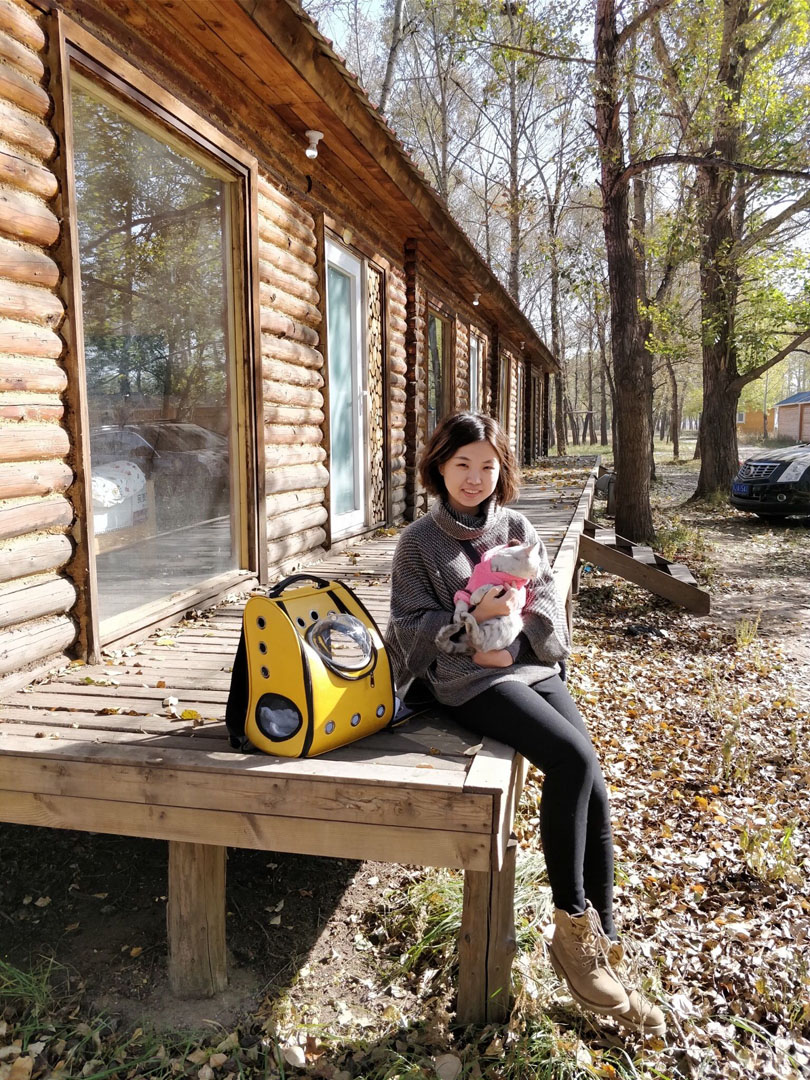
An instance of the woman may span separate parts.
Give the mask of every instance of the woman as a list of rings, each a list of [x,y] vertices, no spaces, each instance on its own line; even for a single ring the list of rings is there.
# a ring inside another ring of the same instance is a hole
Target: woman
[[[457,413],[437,426],[420,460],[420,477],[425,488],[436,497],[430,512],[403,531],[394,556],[391,596],[391,617],[386,642],[401,693],[414,677],[422,680],[455,721],[481,736],[490,736],[513,747],[545,773],[541,812],[541,836],[555,908],[554,924],[545,934],[553,966],[580,1005],[646,1033],[662,1034],[666,1027],[661,1010],[645,1001],[637,991],[626,989],[616,971],[622,953],[613,920],[613,852],[607,792],[596,755],[582,719],[558,672],[570,646],[566,615],[541,543],[541,571],[528,587],[526,603],[522,610],[523,630],[509,647],[506,666],[490,654],[447,655],[436,645],[436,635],[454,619],[454,594],[465,587],[476,559],[496,544],[539,542],[531,522],[506,505],[518,496],[519,471],[505,435],[494,419],[481,414]],[[471,613],[478,623],[518,611],[518,592],[513,588],[492,588]]]

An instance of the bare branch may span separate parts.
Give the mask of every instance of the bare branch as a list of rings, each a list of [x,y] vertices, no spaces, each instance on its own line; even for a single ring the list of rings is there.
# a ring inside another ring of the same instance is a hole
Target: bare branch
[[[624,185],[635,176],[651,169],[667,165],[692,165],[705,168],[722,168],[752,175],[774,178],[783,178],[810,182],[810,171],[758,166],[742,162],[729,160],[713,155],[681,154],[660,154],[651,158],[629,164],[615,180],[615,188]]]
[[[617,47],[617,51],[621,49],[628,39],[634,36],[643,25],[671,5],[675,0],[654,0],[651,4],[632,19],[622,30],[618,36]]]

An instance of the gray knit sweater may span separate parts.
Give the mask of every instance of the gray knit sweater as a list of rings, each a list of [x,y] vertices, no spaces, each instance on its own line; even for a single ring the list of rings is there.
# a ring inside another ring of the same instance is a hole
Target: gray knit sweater
[[[564,605],[555,586],[544,546],[540,543],[542,566],[538,578],[527,585],[527,603],[523,613],[524,631],[510,647],[515,663],[510,668],[487,668],[476,665],[468,655],[446,655],[434,644],[438,630],[453,620],[455,592],[465,586],[473,568],[460,540],[470,540],[479,555],[493,546],[511,541],[540,542],[531,523],[520,512],[498,506],[491,499],[483,518],[458,515],[440,499],[436,499],[429,513],[410,524],[400,536],[393,559],[391,594],[391,616],[386,638],[386,647],[394,669],[397,686],[401,689],[416,676],[425,680],[440,703],[459,706],[493,684],[513,679],[530,685],[558,672],[557,662],[569,653],[570,643]]]

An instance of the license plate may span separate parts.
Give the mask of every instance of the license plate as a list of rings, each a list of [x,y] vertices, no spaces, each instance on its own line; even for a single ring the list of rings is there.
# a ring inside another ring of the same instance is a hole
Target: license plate
[[[736,495],[745,496],[750,496],[751,492],[751,485],[747,483],[734,482],[732,486],[732,493]]]

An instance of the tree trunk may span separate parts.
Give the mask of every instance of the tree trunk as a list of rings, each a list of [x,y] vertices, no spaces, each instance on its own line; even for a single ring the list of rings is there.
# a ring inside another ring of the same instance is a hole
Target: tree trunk
[[[555,376],[554,422],[556,446],[558,456],[564,456],[567,452],[567,441],[565,423],[565,413],[564,409],[565,393],[564,374]]]
[[[667,360],[667,370],[670,381],[670,390],[672,402],[670,429],[671,440],[673,444],[673,457],[676,461],[679,457],[680,408],[677,382],[673,366],[670,360]]]
[[[391,38],[388,55],[378,108],[381,114],[385,115],[388,101],[391,92],[396,64],[397,54],[403,39],[402,30],[402,16],[404,0],[394,0],[394,5]]]
[[[621,96],[618,85],[620,65],[618,53],[619,45],[615,0],[597,0],[595,27],[595,96],[596,130],[600,154],[602,203],[611,308],[611,335],[616,399],[617,435],[616,532],[639,543],[652,543],[655,536],[650,503],[650,449],[649,404],[652,394],[651,379],[637,302],[639,293],[636,262],[631,244],[627,184],[620,180],[625,164],[621,120]]]

